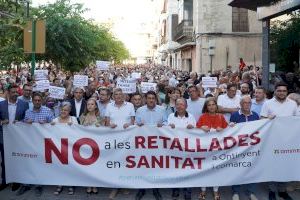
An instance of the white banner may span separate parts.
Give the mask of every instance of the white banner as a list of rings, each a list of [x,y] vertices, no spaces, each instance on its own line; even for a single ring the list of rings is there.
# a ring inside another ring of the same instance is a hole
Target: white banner
[[[44,92],[42,91],[49,89],[50,85],[50,84],[49,80],[39,80],[41,81],[36,81],[35,84],[36,84],[34,88],[33,86],[33,91],[40,91]]]
[[[88,76],[82,75],[74,75],[74,79],[73,84],[74,86],[83,87],[88,86]]]
[[[105,71],[109,70],[109,68],[110,62],[108,61],[96,61],[96,64],[97,70],[101,71]]]
[[[136,72],[132,72],[131,77],[134,79],[140,79],[141,77],[141,73]]]
[[[115,130],[103,127],[87,127],[76,125],[43,125],[37,124],[29,125],[21,123],[4,126],[4,144],[5,152],[6,176],[8,183],[15,182],[30,184],[89,186],[120,188],[176,188],[210,186],[226,186],[250,183],[274,181],[282,182],[293,181],[300,181],[300,157],[299,134],[300,126],[299,117],[287,117],[283,118],[276,118],[271,121],[266,119],[237,125],[229,128],[220,133],[205,133],[198,129],[189,130],[185,129],[172,129],[168,127],[131,127],[125,130]]]
[[[136,92],[136,81],[134,80],[125,79],[121,79],[117,81],[117,86],[115,87],[120,88],[121,88],[124,94],[125,93],[127,94],[134,93]]]
[[[35,80],[47,80],[48,78],[48,70],[34,70],[34,74]]]
[[[202,87],[205,88],[216,88],[217,86],[217,77],[202,77]]]
[[[157,83],[151,83],[145,82],[141,82],[141,89],[142,93],[147,93],[149,91],[156,91]]]
[[[50,97],[57,99],[64,99],[65,93],[65,88],[61,87],[51,86],[49,88]]]

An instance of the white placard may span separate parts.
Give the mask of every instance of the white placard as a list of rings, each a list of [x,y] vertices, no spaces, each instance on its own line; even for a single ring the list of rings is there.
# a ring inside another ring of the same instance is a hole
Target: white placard
[[[42,80],[34,82],[36,83],[36,86],[32,89],[35,91],[43,91],[49,89],[50,85],[50,84],[49,80]]]
[[[74,80],[73,85],[76,86],[81,87],[88,86],[88,76],[82,75],[74,75]]]
[[[216,88],[217,86],[217,77],[202,77],[202,87],[205,88]]]
[[[155,92],[157,88],[157,83],[151,83],[145,82],[141,82],[141,89],[142,93],[147,93],[149,91],[153,91]]]
[[[135,79],[140,79],[141,77],[141,73],[133,72],[131,75],[132,78]]]
[[[61,87],[51,86],[49,88],[50,97],[57,99],[64,99],[65,92],[65,88]]]
[[[48,78],[48,70],[34,70],[34,74],[35,80],[47,80]]]
[[[133,80],[123,79],[121,79],[117,81],[117,88],[121,88],[124,94],[125,93],[127,94],[134,93],[136,92],[136,82]]]
[[[96,64],[97,70],[101,71],[105,71],[109,70],[109,68],[110,62],[108,61],[96,61]]]
[[[276,67],[275,63],[270,63],[269,66],[269,72],[271,73],[275,73],[276,71]]]

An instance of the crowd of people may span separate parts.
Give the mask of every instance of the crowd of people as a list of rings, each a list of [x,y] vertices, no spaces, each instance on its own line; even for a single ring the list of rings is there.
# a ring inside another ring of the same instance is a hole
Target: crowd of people
[[[221,135],[223,130],[238,123],[247,122],[266,118],[273,119],[280,116],[300,116],[300,84],[298,75],[294,73],[274,74],[271,81],[271,91],[261,86],[262,79],[261,70],[257,67],[244,65],[235,71],[230,66],[223,70],[200,75],[195,72],[190,72],[172,69],[166,66],[144,65],[115,65],[104,71],[98,70],[96,66],[91,66],[74,73],[58,69],[53,63],[43,63],[36,69],[48,69],[48,79],[53,86],[66,88],[64,99],[60,100],[50,97],[48,90],[36,91],[35,77],[30,75],[30,69],[24,65],[19,71],[11,70],[1,74],[0,93],[0,146],[2,161],[1,165],[2,171],[2,188],[6,187],[2,127],[7,124],[16,122],[48,124],[54,125],[58,124],[90,126],[105,126],[114,129],[125,129],[132,125],[141,126],[149,125],[159,127],[168,126],[172,128],[201,129],[206,133],[218,131]],[[281,198],[287,200],[292,199],[286,191],[286,183],[269,183],[269,200],[276,200],[276,191]],[[232,200],[240,200],[241,187],[246,187],[247,196],[252,200],[257,200],[256,188],[257,184],[232,186]],[[117,87],[117,82],[124,79],[136,81],[136,92],[132,94],[125,94],[122,89]],[[73,86],[74,75],[88,75],[88,86],[84,87]],[[217,77],[217,86],[210,88],[203,87],[202,77]],[[145,93],[141,93],[141,82],[157,83],[157,90],[150,90]],[[18,189],[16,195],[22,195],[34,186],[13,184],[13,190]],[[185,200],[191,200],[191,188],[183,188],[183,195]],[[217,185],[213,189],[214,200],[221,200],[221,195]],[[174,200],[180,196],[180,189],[174,188],[171,194]],[[202,187],[199,196],[200,200],[206,200],[206,188]],[[89,194],[98,193],[98,187],[89,187],[85,190]],[[158,189],[153,189],[153,194],[156,200],[163,199]],[[141,189],[136,194],[136,200],[142,199],[145,194],[145,190]],[[34,185],[36,196],[41,196],[43,187]],[[53,194],[58,195],[63,191],[63,186],[58,186]],[[113,199],[119,191],[114,188],[108,198]],[[75,191],[75,187],[68,187],[68,194],[72,195]],[[133,73],[139,73],[140,77],[132,77]]]

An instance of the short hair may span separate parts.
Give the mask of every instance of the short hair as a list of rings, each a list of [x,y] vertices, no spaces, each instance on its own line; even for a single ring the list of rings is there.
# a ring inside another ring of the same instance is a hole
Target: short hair
[[[60,108],[62,109],[64,107],[69,107],[71,110],[72,106],[71,103],[67,101],[65,101],[61,103]]]
[[[121,88],[114,88],[113,93],[114,96],[116,92],[121,92],[123,95],[123,92]]]
[[[262,86],[258,86],[254,89],[257,90],[263,90],[264,93],[266,93],[266,91],[264,87]]]
[[[24,84],[22,88],[25,89],[25,87],[32,87],[32,85],[27,83],[25,84]]]
[[[41,92],[34,92],[32,95],[32,99],[34,99],[34,97],[38,96],[43,99],[43,96]]]
[[[233,87],[235,87],[237,90],[237,85],[233,83],[227,85],[227,90],[229,90]]]
[[[111,96],[111,90],[108,88],[104,87],[100,87],[99,89],[98,87],[98,93],[100,94],[101,91],[106,91],[108,96]]]
[[[145,95],[146,99],[148,95],[154,95],[156,99],[157,97],[157,96],[156,92],[152,91],[148,91]]]
[[[183,100],[184,101],[186,106],[187,106],[187,100],[185,98],[179,97],[181,98],[176,99],[175,106],[179,100]]]
[[[82,90],[83,94],[85,91],[83,87],[81,87],[77,86],[73,88],[73,93],[78,89]]]
[[[199,89],[195,86],[197,85],[191,85],[189,86],[188,86],[187,90],[188,88],[188,90],[192,88],[195,88],[197,92],[198,90]]]
[[[275,90],[279,87],[283,86],[284,87],[288,88],[288,85],[284,82],[279,82],[275,84]]]

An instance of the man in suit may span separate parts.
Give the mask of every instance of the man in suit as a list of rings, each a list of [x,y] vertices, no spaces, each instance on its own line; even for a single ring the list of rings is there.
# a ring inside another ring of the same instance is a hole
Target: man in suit
[[[71,110],[70,114],[71,116],[75,116],[77,119],[78,123],[80,123],[79,119],[80,115],[84,112],[86,105],[86,100],[83,98],[84,94],[84,89],[80,87],[76,87],[73,92],[74,96],[74,98],[70,100],[71,106]]]
[[[3,125],[14,123],[18,121],[22,121],[24,119],[26,111],[29,107],[28,103],[19,99],[17,99],[18,97],[18,86],[16,85],[9,85],[7,88],[7,100],[1,101],[0,104],[0,149],[2,161],[1,164],[2,173],[1,174],[2,180],[2,184],[0,187],[0,189],[4,189],[6,186],[5,173],[4,156],[3,135]],[[18,185],[13,185],[13,190],[14,190],[18,189]]]

